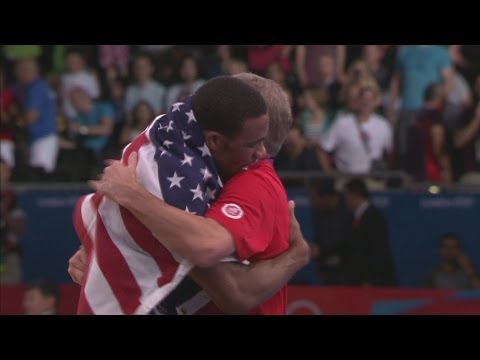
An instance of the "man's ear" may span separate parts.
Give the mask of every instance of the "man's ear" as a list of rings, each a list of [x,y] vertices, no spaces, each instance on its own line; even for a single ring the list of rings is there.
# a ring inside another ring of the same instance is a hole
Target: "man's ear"
[[[225,138],[222,134],[216,131],[210,130],[206,130],[208,131],[204,131],[204,136],[207,146],[210,150],[211,151],[217,151],[221,148]]]

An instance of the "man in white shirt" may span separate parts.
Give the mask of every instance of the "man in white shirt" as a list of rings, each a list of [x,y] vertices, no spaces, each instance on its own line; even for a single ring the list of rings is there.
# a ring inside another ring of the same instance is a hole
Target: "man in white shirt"
[[[329,130],[321,140],[321,144],[324,150],[328,152],[333,152],[335,164],[338,171],[350,174],[366,174],[372,170],[372,164],[376,161],[384,160],[386,155],[391,153],[393,149],[392,130],[390,125],[386,119],[374,112],[381,100],[380,91],[377,84],[372,81],[366,81],[361,83],[360,91],[358,96],[359,103],[358,110],[354,113],[349,113],[339,116],[334,122]]]

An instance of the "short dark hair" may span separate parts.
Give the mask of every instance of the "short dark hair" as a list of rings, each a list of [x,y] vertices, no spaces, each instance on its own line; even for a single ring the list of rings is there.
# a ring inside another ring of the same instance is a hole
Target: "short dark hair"
[[[369,198],[369,193],[366,185],[363,179],[361,178],[354,178],[350,180],[345,184],[345,190],[353,194],[359,195],[360,196],[365,199]]]
[[[447,239],[454,239],[460,249],[463,249],[462,243],[458,235],[454,233],[449,232],[442,235],[439,241],[439,247],[442,247],[444,243]]]
[[[134,62],[139,59],[145,59],[153,66],[154,66],[154,62],[151,55],[147,52],[145,52],[141,51],[136,54],[133,60],[133,62]]]
[[[60,298],[60,293],[59,288],[57,284],[51,281],[44,279],[36,279],[28,284],[26,289],[28,290],[32,290],[36,289],[40,291],[40,292],[44,297],[48,297],[53,296],[56,300],[56,304],[58,307],[58,303]]]
[[[84,46],[78,45],[80,46],[71,46],[67,47],[64,53],[64,57],[66,57],[72,54],[76,54],[80,56],[85,62],[87,62],[87,58],[84,50]]]
[[[192,109],[199,125],[202,130],[210,130],[217,131],[228,137],[235,135],[241,128],[243,123],[246,119],[257,117],[267,114],[267,106],[261,94],[243,81],[230,76],[219,76],[209,80],[202,86],[197,91],[192,98]]]

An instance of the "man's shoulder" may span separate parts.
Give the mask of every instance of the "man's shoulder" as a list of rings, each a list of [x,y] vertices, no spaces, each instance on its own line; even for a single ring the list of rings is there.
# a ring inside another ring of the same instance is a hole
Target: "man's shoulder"
[[[272,160],[261,160],[249,167],[247,171],[244,172],[244,176],[247,176],[253,179],[258,179],[255,181],[264,182],[271,185],[276,184],[282,185],[280,179],[274,167]]]
[[[387,119],[383,116],[377,113],[373,113],[371,117],[371,119],[375,125],[377,125],[385,127],[389,127],[389,123]]]
[[[260,160],[253,164],[247,169],[251,170],[256,171],[264,174],[273,172],[274,174],[275,172],[272,159]]]
[[[340,114],[337,116],[329,129],[330,132],[335,131],[343,131],[346,129],[351,129],[356,128],[355,121],[356,121],[354,116],[355,115],[350,112],[347,112]]]
[[[261,193],[260,187],[265,187],[269,189],[283,189],[281,182],[274,168],[273,163],[269,160],[261,160],[245,168],[238,173],[230,180],[226,183],[226,187],[235,187],[240,186],[245,190],[249,190]]]
[[[244,168],[234,176],[231,180],[243,179],[247,178],[260,177],[265,177],[272,174],[276,175],[276,173],[273,166],[273,162],[269,160],[260,160]]]

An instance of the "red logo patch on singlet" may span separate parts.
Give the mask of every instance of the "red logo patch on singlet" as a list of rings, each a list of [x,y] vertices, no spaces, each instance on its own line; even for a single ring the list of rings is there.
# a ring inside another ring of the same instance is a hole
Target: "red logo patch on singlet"
[[[228,203],[230,204],[225,204],[221,209],[222,213],[226,216],[233,219],[239,219],[243,217],[244,213],[240,206],[236,204],[232,203]]]

